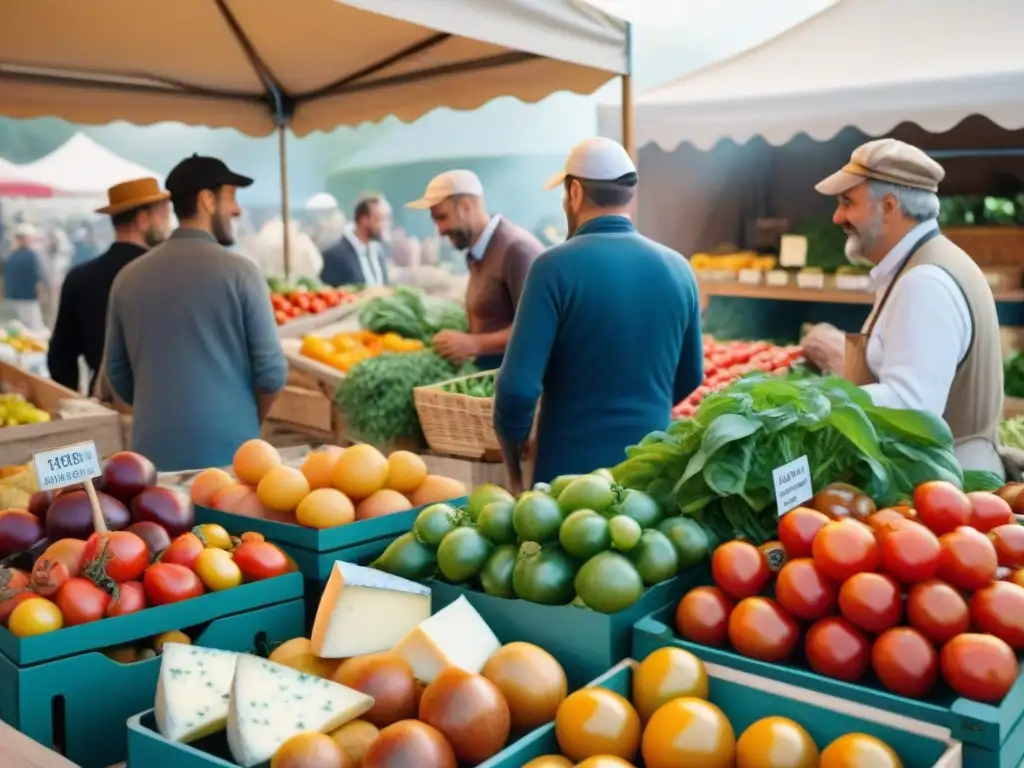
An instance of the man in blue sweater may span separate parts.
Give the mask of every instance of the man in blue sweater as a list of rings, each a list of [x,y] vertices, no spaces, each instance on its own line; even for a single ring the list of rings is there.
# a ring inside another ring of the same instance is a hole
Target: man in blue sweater
[[[669,423],[671,408],[700,384],[704,372],[698,287],[688,262],[679,254],[637,233],[629,214],[638,178],[634,164],[622,146],[608,139],[594,138],[574,147],[563,170],[548,183],[548,190],[563,185],[569,239],[540,256],[530,268],[496,387],[494,422],[515,491],[523,485],[525,452],[529,443],[538,401],[543,396],[536,436],[533,482],[547,482],[557,475],[588,472],[623,461],[625,448]]]

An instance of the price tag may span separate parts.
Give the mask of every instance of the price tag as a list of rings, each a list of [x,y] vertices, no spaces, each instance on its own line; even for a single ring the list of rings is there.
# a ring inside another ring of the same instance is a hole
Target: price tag
[[[102,472],[94,442],[88,441],[35,453],[33,459],[40,490],[51,490],[84,482],[85,480],[99,477]]]
[[[773,480],[779,517],[792,509],[811,499],[813,495],[811,476],[808,459],[806,455],[773,470]]]
[[[808,250],[808,241],[806,236],[787,234],[781,237],[779,251],[779,265],[786,268],[802,268],[806,266]]]

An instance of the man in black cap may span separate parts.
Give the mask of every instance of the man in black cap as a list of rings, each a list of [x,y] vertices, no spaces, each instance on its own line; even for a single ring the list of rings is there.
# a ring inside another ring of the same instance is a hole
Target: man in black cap
[[[219,159],[194,155],[178,164],[165,179],[179,227],[168,240],[122,270],[113,286],[108,316],[105,371],[111,388],[124,402],[133,406],[132,449],[149,457],[162,472],[228,465],[241,442],[259,436],[261,423],[287,378],[287,366],[278,337],[266,284],[256,264],[226,248],[234,242],[231,220],[241,215],[235,192],[252,184],[252,179],[233,172]]]

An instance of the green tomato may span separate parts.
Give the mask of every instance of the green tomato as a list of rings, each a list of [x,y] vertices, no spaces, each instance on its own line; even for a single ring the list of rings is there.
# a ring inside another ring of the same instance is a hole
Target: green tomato
[[[708,534],[700,524],[691,518],[683,516],[675,516],[664,519],[656,528],[667,536],[675,548],[679,559],[679,568],[684,569],[706,561],[711,550],[711,544]]]
[[[413,530],[420,541],[428,546],[435,547],[439,545],[446,535],[458,527],[458,519],[459,513],[448,504],[437,503],[426,507],[417,515],[413,525]]]
[[[645,585],[650,586],[666,581],[676,576],[679,569],[679,561],[677,552],[674,546],[667,536],[659,531],[651,529],[644,531],[638,544],[630,551],[629,556],[636,567]]]
[[[513,585],[516,595],[522,599],[545,605],[565,605],[571,602],[575,596],[574,584],[578,563],[557,546],[550,546],[543,548],[533,542],[526,542],[520,549],[513,572]]]
[[[474,527],[459,527],[444,537],[437,550],[437,562],[438,568],[445,578],[454,583],[465,582],[477,576],[493,551],[493,545]]]
[[[499,500],[490,502],[483,507],[477,518],[477,527],[484,536],[494,544],[514,544],[516,540],[516,533],[513,523],[513,511],[515,507],[515,503]]]
[[[639,523],[631,517],[624,515],[616,515],[609,520],[609,532],[613,546],[621,552],[630,552],[639,542],[643,531]]]
[[[497,597],[512,598],[516,597],[513,586],[513,572],[517,561],[518,547],[514,544],[506,544],[496,548],[484,565],[479,575],[480,582],[484,592],[489,595]]]
[[[559,542],[567,553],[582,560],[588,559],[599,552],[607,550],[611,545],[608,520],[591,510],[582,509],[571,513],[562,523],[559,532]]]
[[[512,519],[515,532],[521,541],[544,543],[557,539],[563,516],[558,504],[552,497],[537,491],[529,491],[521,495],[515,506]]]
[[[644,593],[644,586],[642,578],[634,565],[626,556],[612,552],[602,552],[589,559],[579,570],[574,581],[575,590],[578,595],[590,609],[604,613],[616,613],[634,605]]]

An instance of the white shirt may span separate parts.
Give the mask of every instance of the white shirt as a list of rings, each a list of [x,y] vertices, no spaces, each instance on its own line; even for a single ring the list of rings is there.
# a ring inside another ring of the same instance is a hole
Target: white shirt
[[[501,220],[500,214],[495,214],[490,220],[478,239],[469,249],[469,256],[474,261],[480,261],[484,256],[491,240]]]
[[[374,248],[375,242],[364,243],[355,233],[353,228],[348,228],[345,233],[345,237],[352,245],[356,252],[364,279],[365,285],[380,285],[384,283],[381,265],[381,254]]]

